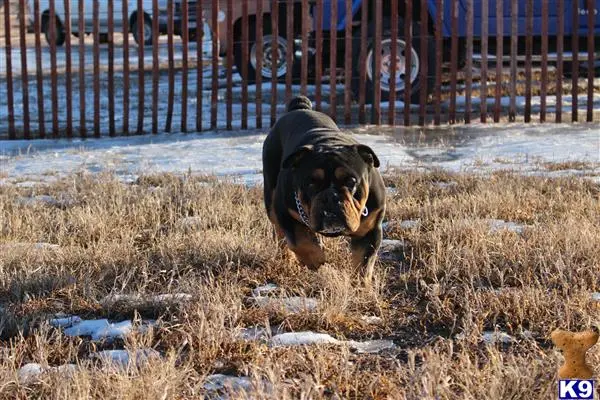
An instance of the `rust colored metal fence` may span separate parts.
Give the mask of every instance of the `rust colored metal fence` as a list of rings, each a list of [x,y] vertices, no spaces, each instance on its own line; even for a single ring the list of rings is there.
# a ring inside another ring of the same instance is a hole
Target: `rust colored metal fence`
[[[284,110],[291,97],[302,93],[312,99],[316,109],[325,112],[341,124],[429,125],[471,123],[600,121],[600,0],[211,0],[0,0],[0,139],[75,138],[220,130],[267,129]]]

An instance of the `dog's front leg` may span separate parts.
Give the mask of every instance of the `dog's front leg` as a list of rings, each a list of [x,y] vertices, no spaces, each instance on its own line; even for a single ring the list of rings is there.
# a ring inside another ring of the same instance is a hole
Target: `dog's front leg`
[[[365,281],[368,285],[371,283],[378,251],[382,241],[383,234],[381,225],[379,222],[374,228],[361,237],[353,237],[351,240],[352,261],[355,268],[360,268],[364,273]]]

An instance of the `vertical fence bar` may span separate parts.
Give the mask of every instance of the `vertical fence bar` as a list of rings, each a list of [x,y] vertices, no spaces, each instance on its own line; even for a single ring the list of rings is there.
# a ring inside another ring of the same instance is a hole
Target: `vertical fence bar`
[[[503,27],[504,23],[503,18],[503,0],[496,0],[496,76],[495,89],[494,112],[493,120],[497,123],[500,119],[502,91],[503,75],[503,36],[504,38]]]
[[[404,114],[404,126],[410,126],[410,111],[412,88],[411,82],[412,74],[412,47],[413,43],[412,36],[413,33],[412,28],[412,0],[406,0],[406,8],[405,17],[404,34],[407,51],[405,51],[405,60],[404,81],[405,85],[404,96],[404,106],[403,110]]]
[[[526,81],[525,96],[525,116],[524,118],[525,122],[531,122],[531,107],[532,85],[532,62],[533,40],[532,36],[533,26],[533,0],[526,0],[527,3],[526,8],[526,56],[525,77]]]
[[[562,123],[562,106],[563,80],[564,66],[563,61],[564,39],[564,0],[558,0],[557,3],[558,24],[557,31],[557,72],[556,95],[556,108],[555,123]]]
[[[107,0],[108,18],[108,83],[108,99],[109,121],[109,134],[111,137],[116,135],[115,126],[115,108],[114,85],[114,4],[113,0]]]
[[[84,1],[78,1],[78,25],[79,35],[78,39],[79,53],[79,75],[78,79],[79,89],[79,133],[81,138],[85,138],[87,136],[86,121],[86,97],[85,68],[85,8]]]
[[[397,73],[402,74],[402,71],[397,71],[398,67],[397,62],[398,53],[396,44],[398,41],[398,0],[391,0],[391,14],[390,18],[391,22],[391,50],[390,57],[391,61],[390,68],[389,91],[388,125],[395,125],[395,117],[396,109],[395,111],[396,93],[396,77]]]
[[[122,18],[123,50],[123,105],[122,109],[123,115],[123,135],[129,135],[129,103],[130,105],[129,96],[130,91],[129,84],[130,67],[129,52],[129,34],[130,34],[128,5],[128,1],[122,1]]]
[[[451,59],[450,82],[450,96],[449,119],[450,124],[456,124],[456,96],[457,78],[458,56],[458,6],[459,8],[458,0],[451,0],[451,42]]]
[[[175,78],[174,75],[174,51],[173,47],[174,35],[174,13],[173,6],[174,8],[173,0],[167,0],[167,25],[168,57],[168,85],[167,108],[165,132],[170,133],[172,129],[172,123],[174,103]]]
[[[517,71],[518,39],[518,0],[511,0],[511,45],[510,49],[511,53],[510,68],[510,93],[509,116],[509,121],[513,123],[516,119],[516,103],[517,81]]]
[[[242,22],[241,26],[242,52],[242,71],[240,71],[242,76],[241,113],[241,129],[248,129],[248,84],[249,44],[249,30],[248,25],[249,21],[248,14],[248,0],[241,0],[242,8]]]
[[[443,7],[442,0],[436,0],[436,10],[435,33],[435,49],[436,54],[435,73],[435,80],[434,123],[436,125],[440,125],[441,121],[441,81],[443,58],[442,46],[443,14]]]
[[[332,119],[336,120],[337,114],[337,92],[336,88],[337,80],[337,30],[338,8],[338,1],[336,0],[331,1],[330,30],[330,115]]]
[[[181,0],[181,21],[182,55],[182,95],[181,125],[180,128],[182,132],[187,132],[188,93],[188,84],[189,76],[188,78],[189,68],[188,64],[189,48],[188,49],[189,41],[189,33],[188,0]]]
[[[145,84],[144,57],[145,37],[144,32],[145,18],[143,6],[143,0],[137,0],[137,7],[136,17],[137,25],[138,47],[138,103],[137,134],[144,134],[144,116],[145,106],[144,102],[145,94]]]
[[[541,79],[540,122],[542,123],[546,121],[546,113],[548,74],[548,29],[549,9],[547,1],[542,1],[542,12],[541,53],[542,57],[541,70]]]
[[[52,134],[53,138],[58,138],[59,134],[58,109],[58,96],[57,71],[56,42],[57,36],[56,27],[56,18],[55,1],[53,0],[49,0],[49,26],[50,40],[51,62],[51,91],[52,113]]]
[[[579,58],[578,54],[579,50],[579,38],[578,34],[579,22],[579,0],[575,1],[572,1],[572,52],[573,56],[572,65],[572,122],[578,122],[578,92],[579,70]]]
[[[586,118],[587,122],[593,122],[594,100],[594,49],[595,45],[594,40],[594,32],[595,4],[594,0],[587,0],[587,8],[588,12],[587,19],[588,30],[587,41],[588,65],[587,78],[587,114]]]
[[[315,17],[316,21],[315,34],[316,47],[315,62],[315,96],[316,110],[321,111],[322,109],[322,77],[323,59],[322,55],[323,49],[323,0],[316,0],[316,6]]]
[[[7,105],[9,128],[9,139],[16,139],[14,112],[14,95],[12,73],[12,57],[10,16],[10,4],[9,0],[4,0],[4,16],[5,38],[5,50],[7,74],[6,78],[7,90]]]
[[[302,39],[302,43],[301,74],[301,95],[307,95],[308,71],[308,36],[310,19],[309,18],[309,7],[308,0],[302,0],[301,8],[302,22],[302,30],[301,34]]]
[[[489,24],[489,5],[488,0],[482,0],[481,6],[482,8],[482,26],[481,49],[482,60],[481,73],[480,98],[480,121],[484,124],[487,120],[487,84],[488,76],[487,72],[488,68],[488,46]]]
[[[294,59],[294,14],[294,0],[287,0],[286,7],[286,38],[287,42],[286,61],[287,68],[286,79],[286,86],[285,95],[286,103],[290,101],[292,94],[292,90],[294,67],[293,69]]]
[[[256,129],[262,129],[262,85],[263,57],[264,45],[263,41],[264,29],[263,25],[264,23],[263,16],[264,18],[263,9],[263,0],[259,0],[257,3],[256,12],[256,71],[257,71],[256,78],[256,94],[255,98],[256,110]]]
[[[360,42],[359,69],[359,77],[357,82],[359,89],[359,123],[363,124],[366,123],[366,66],[367,46],[368,24],[368,18],[369,10],[368,3],[363,2],[361,8],[361,19]]]
[[[375,4],[374,24],[375,28],[375,33],[374,37],[375,39],[373,63],[372,65],[373,71],[373,80],[374,100],[372,108],[372,122],[377,125],[381,124],[381,76],[380,76],[382,52],[382,11],[383,5],[381,1],[376,1]]]
[[[345,105],[344,109],[344,120],[345,124],[350,124],[351,122],[352,87],[351,88],[352,80],[352,38],[352,30],[353,26],[351,22],[352,20],[352,0],[346,0],[345,14],[346,18],[345,35],[345,64],[344,81],[345,85],[344,92],[344,101]]]
[[[226,126],[226,130],[232,130],[233,112],[233,76],[234,54],[234,48],[235,44],[234,41],[233,4],[233,0],[227,0],[227,14],[226,18],[227,34],[227,47],[226,58],[227,62],[226,81]],[[241,74],[243,72],[237,71]]]
[[[99,61],[100,63],[99,50],[99,0],[93,0],[93,58],[94,64],[93,68],[94,74],[93,82],[94,110],[94,136],[98,138],[100,135],[100,82],[100,76]]]
[[[471,123],[472,93],[472,85],[473,79],[472,75],[473,67],[473,62],[472,58],[473,52],[473,28],[474,21],[473,0],[467,0],[466,21],[467,26],[466,39],[466,63],[465,70],[466,68],[465,97],[465,123],[467,124]]]
[[[426,121],[428,85],[429,77],[428,65],[430,61],[428,56],[429,52],[429,31],[428,27],[429,25],[428,21],[429,17],[427,0],[421,0],[420,27],[420,53],[422,62],[420,68],[420,83],[419,116],[419,125],[424,126]]]
[[[21,71],[22,93],[23,115],[23,119],[24,139],[30,139],[30,120],[29,97],[29,88],[27,64],[27,52],[26,35],[25,22],[26,24],[25,15],[25,0],[19,0],[19,12],[18,16],[19,24],[20,51],[21,61]]]
[[[198,132],[202,130],[202,119],[203,115],[202,110],[203,103],[202,99],[203,87],[203,40],[204,28],[203,9],[202,4],[198,2],[196,5],[195,13],[196,19],[196,28],[195,32],[196,36],[196,46],[197,44],[196,54],[197,58],[196,73],[197,80],[196,85],[196,120],[195,127]]]
[[[44,109],[43,70],[41,50],[41,24],[40,13],[39,0],[35,0],[34,3],[34,31],[35,41],[36,63],[37,96],[38,118],[39,137],[43,139],[45,136],[45,116]]]
[[[279,0],[273,0],[272,4],[271,19],[272,40],[271,47],[271,98],[270,121],[271,126],[275,124],[276,120],[277,96],[277,87],[279,78],[278,75],[278,69],[277,67],[279,62],[278,51],[278,42],[277,38],[279,34]]]
[[[66,116],[67,120],[66,124],[66,134],[67,138],[71,139],[73,134],[73,121],[72,98],[72,62],[71,58],[72,54],[71,37],[72,32],[71,15],[71,0],[65,0],[64,5],[65,19],[64,23],[65,37],[65,47],[66,69],[65,73],[66,91],[65,97],[66,101]]]
[[[159,9],[158,0],[152,0],[152,51],[153,62],[152,71],[152,123],[151,121],[152,127],[151,129],[153,134],[158,134],[158,112],[159,90],[159,16]]]
[[[213,0],[211,7],[211,17],[213,30],[212,35],[212,76],[211,99],[211,129],[216,129],[218,120],[218,82],[219,60],[219,23],[218,19],[219,13],[219,0]]]

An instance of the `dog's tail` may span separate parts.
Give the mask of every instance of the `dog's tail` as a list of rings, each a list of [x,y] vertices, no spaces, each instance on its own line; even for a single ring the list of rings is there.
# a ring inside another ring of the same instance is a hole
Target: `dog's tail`
[[[303,96],[297,96],[290,101],[287,107],[287,112],[290,112],[296,110],[312,110],[312,103],[307,97]]]

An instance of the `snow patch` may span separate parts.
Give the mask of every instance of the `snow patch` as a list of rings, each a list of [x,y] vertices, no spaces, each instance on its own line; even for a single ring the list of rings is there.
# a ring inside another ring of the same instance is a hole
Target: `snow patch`
[[[149,348],[145,349],[138,349],[132,352],[127,350],[106,350],[90,354],[90,358],[100,360],[106,367],[115,367],[121,369],[125,369],[129,367],[141,367],[147,364],[149,361],[154,360],[161,359],[160,353],[153,349]]]
[[[187,302],[192,299],[192,295],[185,293],[168,293],[166,294],[150,295],[128,294],[111,294],[104,297],[100,302],[105,307],[109,307],[119,303],[126,303],[132,306],[151,303],[152,304],[169,304],[183,302]]]
[[[178,229],[183,230],[181,231],[187,232],[191,231],[198,230],[203,226],[203,219],[200,217],[184,217],[177,221],[176,225]]]
[[[531,227],[530,226],[509,221],[506,221],[498,219],[489,219],[487,221],[489,225],[491,232],[498,232],[504,230],[517,233],[522,235],[526,229]]]
[[[78,367],[77,365],[71,363],[62,365],[55,367],[44,367],[40,364],[36,363],[29,363],[24,365],[19,369],[17,373],[19,380],[23,383],[30,383],[36,380],[40,379],[43,374],[51,373],[55,373],[62,374],[65,376],[70,376],[77,371]]]
[[[256,297],[260,297],[275,292],[278,288],[278,286],[274,284],[270,283],[262,286],[256,287],[256,288],[252,290],[252,295]]]
[[[400,222],[399,226],[403,229],[414,229],[420,226],[421,220],[419,219],[415,219],[413,220],[404,220]]]
[[[66,336],[90,336],[95,341],[105,340],[109,342],[117,338],[124,338],[130,334],[136,329],[130,320],[112,323],[106,319],[90,320],[81,320],[80,318],[79,322],[74,323],[63,331]],[[136,330],[140,332],[143,332],[156,323],[152,320],[145,320]]]
[[[318,307],[318,300],[314,298],[302,297],[297,296],[284,298],[277,298],[262,296],[256,296],[251,299],[260,307],[267,309],[280,310],[291,314],[303,312],[314,312]]]
[[[375,316],[362,316],[361,319],[364,322],[369,325],[377,325],[382,323],[383,321],[381,317]]]
[[[595,292],[591,294],[592,300],[600,302],[600,292]]]
[[[305,331],[301,332],[292,332],[279,334],[272,337],[269,344],[274,347],[284,347],[310,345],[346,345],[358,353],[367,354],[371,354],[378,353],[382,351],[394,348],[395,344],[390,340],[370,340],[362,342],[358,341],[345,341],[336,339],[330,335],[325,333],[317,333],[310,331]]]
[[[56,328],[68,328],[75,324],[78,324],[82,322],[81,318],[77,316],[68,316],[66,317],[54,318],[49,321],[50,325]]]
[[[504,332],[498,331],[485,331],[482,335],[482,340],[484,343],[489,345],[499,343],[505,344],[509,344],[513,342],[514,338],[508,334]]]

